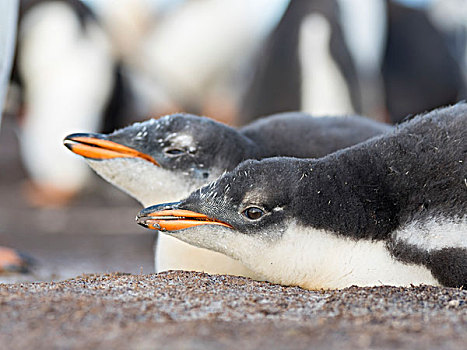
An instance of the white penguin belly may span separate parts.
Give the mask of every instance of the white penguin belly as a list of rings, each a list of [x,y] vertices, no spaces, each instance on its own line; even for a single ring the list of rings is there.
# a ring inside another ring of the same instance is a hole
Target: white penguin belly
[[[242,276],[255,278],[255,273],[250,270],[240,262],[220,253],[215,252],[205,249],[196,247],[164,234],[160,233],[157,241],[155,261],[156,263],[156,272],[161,272],[169,270],[183,270],[204,272],[214,274],[225,274]]]
[[[19,43],[21,55],[18,60],[18,67],[25,80],[25,102],[27,106],[25,122],[22,127],[21,150],[25,166],[31,177],[36,183],[74,192],[82,187],[88,178],[89,171],[83,162],[72,157],[64,147],[60,147],[63,137],[71,132],[84,131],[97,131],[101,117],[113,85],[113,60],[110,43],[97,23],[88,23],[83,31],[76,15],[71,8],[63,3],[55,2],[45,2],[33,9],[24,17],[19,35],[21,39]]]
[[[299,40],[299,52],[300,66],[302,71],[301,94],[302,103],[301,110],[308,112],[314,115],[343,115],[355,112],[354,111],[348,86],[330,51],[331,27],[327,19],[324,16],[314,13],[307,16],[300,27]]]
[[[247,266],[254,266],[257,273],[265,276],[268,281],[288,285],[296,285],[308,289],[333,289],[349,287],[353,285],[364,286],[386,285],[405,286],[424,284],[440,285],[428,268],[420,265],[403,263],[393,258],[382,241],[355,240],[338,237],[334,234],[325,231],[301,227],[294,223],[289,226],[280,240],[266,245],[263,249],[253,242],[247,242],[246,246],[255,247],[255,252],[244,253],[250,255],[242,259]]]

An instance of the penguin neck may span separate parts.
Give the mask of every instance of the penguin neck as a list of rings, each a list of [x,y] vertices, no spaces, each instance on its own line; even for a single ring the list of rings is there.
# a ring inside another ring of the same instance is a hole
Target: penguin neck
[[[179,171],[170,171],[154,165],[144,160],[128,158],[119,158],[103,161],[87,160],[92,169],[98,173],[104,179],[128,194],[134,198],[144,206],[148,206],[163,202],[172,202],[188,196],[191,192],[211,179],[196,179],[185,175]]]

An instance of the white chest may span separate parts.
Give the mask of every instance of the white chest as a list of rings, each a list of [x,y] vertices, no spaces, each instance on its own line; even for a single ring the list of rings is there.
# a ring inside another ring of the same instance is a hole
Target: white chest
[[[297,285],[309,289],[331,289],[348,287],[352,285],[365,286],[386,285],[407,286],[413,284],[439,284],[426,267],[413,264],[405,264],[394,259],[387,250],[384,242],[344,239],[322,230],[309,231],[292,223],[280,240],[260,248],[256,246],[256,254],[245,264],[251,268],[255,267],[255,272],[264,275],[269,281],[287,285]]]
[[[329,23],[324,16],[317,14],[311,14],[304,20],[300,30],[299,56],[302,75],[301,89],[302,101],[301,109],[314,115],[344,115],[354,112],[348,87],[346,81],[331,54],[330,49],[331,28]]]

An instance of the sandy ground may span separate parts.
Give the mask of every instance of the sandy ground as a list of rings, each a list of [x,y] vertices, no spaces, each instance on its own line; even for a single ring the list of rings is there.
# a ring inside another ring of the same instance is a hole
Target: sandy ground
[[[21,195],[25,176],[18,159],[18,150],[12,122],[5,118],[0,135],[0,244],[11,246],[33,256],[38,263],[31,274],[0,276],[0,289],[0,349],[97,349],[311,349],[467,349],[467,291],[432,287],[395,288],[391,287],[351,288],[340,291],[313,292],[294,287],[283,287],[236,277],[180,272],[153,274],[153,233],[136,225],[132,219],[140,208],[137,203],[96,177],[85,191],[68,207],[57,209],[39,209],[30,207]],[[116,271],[133,274],[107,274]]]
[[[238,277],[218,276],[188,272],[171,272],[155,275],[91,275],[56,283],[0,285],[0,344],[9,349],[48,349],[52,348],[107,349],[300,349],[465,349],[467,342],[467,291],[426,286],[407,288],[384,287],[364,288],[350,288],[339,291],[322,292],[306,291],[296,287],[284,287]]]

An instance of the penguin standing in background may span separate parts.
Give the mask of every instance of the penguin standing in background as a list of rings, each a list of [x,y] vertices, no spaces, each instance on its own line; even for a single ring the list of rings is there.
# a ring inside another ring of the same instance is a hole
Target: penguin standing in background
[[[232,170],[242,161],[248,159],[260,159],[279,155],[301,157],[319,157],[392,130],[391,126],[373,121],[363,117],[325,117],[315,118],[303,113],[294,113],[290,112],[267,117],[238,130],[210,119],[187,114],[176,114],[135,124],[108,135],[96,134],[72,134],[65,138],[64,144],[75,153],[85,157],[88,163],[100,176],[129,194],[146,206],[165,201],[175,201],[185,197],[194,190],[217,178],[226,171]],[[165,235],[159,235],[156,256],[156,272],[177,269],[204,271],[212,273],[226,273],[252,276],[251,272],[245,269],[243,265],[223,255],[194,247]]]
[[[21,115],[20,141],[22,161],[31,180],[27,194],[31,203],[37,205],[60,205],[64,203],[82,188],[88,177],[88,169],[81,163],[68,157],[65,152],[57,147],[64,134],[77,130],[98,131],[112,128],[105,112],[111,113],[114,121],[119,112],[125,113],[123,101],[127,101],[121,74],[113,56],[111,45],[93,12],[83,3],[77,0],[26,0],[21,2],[18,25],[18,38],[15,61],[12,74],[12,82],[18,85],[20,93],[18,111],[11,111]]]
[[[258,51],[261,43],[281,16],[289,0],[235,0],[171,1],[121,0],[117,1],[98,2],[103,20],[109,31],[131,74],[131,78],[141,100],[138,106],[146,106],[147,114],[158,115],[188,110],[196,113],[216,115],[216,119],[226,122],[231,122],[237,113],[237,104],[246,79],[243,78],[251,57]]]
[[[267,41],[259,59],[249,88],[245,93],[243,110],[240,114],[240,124],[246,124],[259,115],[265,115],[290,110],[301,110],[316,115],[339,115],[361,112],[360,90],[357,73],[342,32],[338,2],[334,0],[312,0],[310,1],[291,1],[283,17]]]
[[[401,125],[394,131],[319,159],[272,158],[259,161],[246,161],[214,182],[194,192],[181,202],[156,205],[145,209],[138,214],[137,223],[199,247],[219,252],[238,260],[261,278],[285,285],[295,285],[310,289],[346,288],[352,285],[371,286],[384,284],[400,286],[427,284],[461,287],[467,284],[467,106],[463,103],[421,115]]]
[[[384,121],[387,119],[387,112],[385,108],[385,102],[381,68],[385,51],[387,31],[387,7],[386,0],[337,0],[339,5],[340,21],[344,38],[355,66],[358,78],[361,98],[361,113],[374,119]]]
[[[449,50],[448,43],[441,32],[432,22],[425,11],[414,8],[410,8],[392,1],[387,1],[387,13],[388,26],[386,50],[383,59],[382,70],[387,108],[392,122],[396,123],[402,121],[406,115],[420,113],[438,107],[454,103],[466,97],[466,89],[464,77],[461,67]]]

